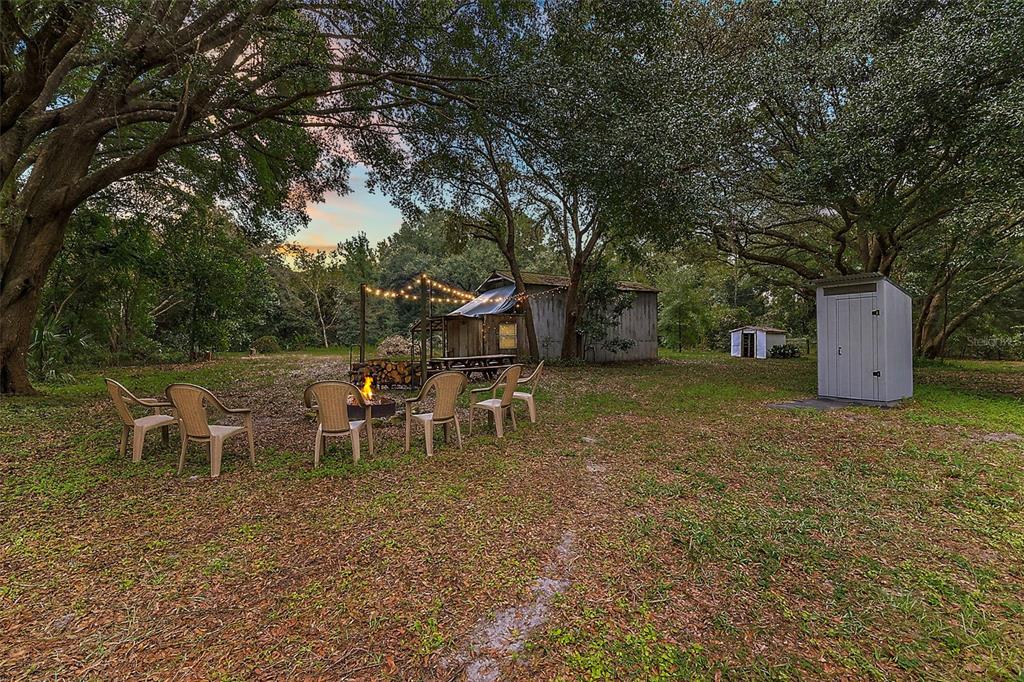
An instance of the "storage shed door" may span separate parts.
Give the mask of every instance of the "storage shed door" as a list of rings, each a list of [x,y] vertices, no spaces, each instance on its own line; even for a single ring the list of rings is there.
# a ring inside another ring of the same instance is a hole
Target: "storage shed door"
[[[767,334],[763,331],[756,331],[754,336],[755,340],[755,348],[754,357],[761,359],[766,359],[767,355]]]
[[[877,308],[877,295],[862,296],[841,296],[827,297],[828,313],[828,364],[828,395],[843,398],[870,400],[878,400],[879,393],[878,360],[878,316],[873,313]]]

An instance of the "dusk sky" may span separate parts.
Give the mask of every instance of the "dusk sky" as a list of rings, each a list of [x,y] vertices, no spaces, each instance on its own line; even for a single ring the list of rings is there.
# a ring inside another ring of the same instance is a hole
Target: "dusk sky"
[[[350,184],[353,192],[343,196],[332,193],[327,195],[324,203],[307,206],[311,221],[307,228],[297,233],[289,240],[316,249],[334,248],[339,242],[355,235],[360,231],[366,232],[372,245],[399,229],[402,219],[400,211],[391,205],[388,199],[380,193],[372,194],[366,188],[366,168],[358,164],[352,171]]]

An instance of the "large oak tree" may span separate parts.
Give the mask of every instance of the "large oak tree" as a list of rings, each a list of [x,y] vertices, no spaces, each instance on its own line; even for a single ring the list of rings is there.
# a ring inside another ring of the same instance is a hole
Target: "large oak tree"
[[[458,86],[474,77],[436,71],[424,55],[443,56],[452,35],[471,35],[460,6],[409,1],[336,3],[317,0],[20,0],[0,0],[0,320],[0,390],[6,393],[31,393],[25,357],[41,290],[73,212],[96,195],[144,193],[160,183],[186,190],[195,184],[227,204],[256,229],[285,230],[299,220],[306,199],[317,199],[326,188],[343,189],[350,150],[342,139],[318,133],[325,130],[352,130],[376,124],[375,113],[400,108],[411,102],[459,97]]]
[[[950,335],[987,306],[1024,289],[1024,228],[1024,171],[1020,151],[1024,146],[1024,6],[1013,1],[868,3],[858,1],[782,3],[753,14],[744,70],[747,85],[735,91],[735,103],[724,118],[734,137],[716,172],[720,188],[715,210],[710,212],[710,233],[723,251],[741,259],[770,283],[788,285],[808,296],[814,295],[809,282],[817,277],[874,271],[896,277],[914,290],[917,315],[915,343],[918,354],[940,356]]]

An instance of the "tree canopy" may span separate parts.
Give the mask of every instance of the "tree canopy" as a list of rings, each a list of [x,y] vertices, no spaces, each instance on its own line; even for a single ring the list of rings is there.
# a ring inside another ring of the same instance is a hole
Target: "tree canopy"
[[[1024,6],[1011,1],[731,3],[587,0],[479,0],[463,3],[396,0],[331,4],[269,0],[49,0],[41,2],[0,1],[0,364],[0,390],[28,392],[30,358],[39,370],[46,347],[103,348],[114,357],[155,345],[193,354],[206,347],[241,348],[260,335],[280,336],[285,345],[332,345],[354,341],[353,306],[360,281],[390,287],[424,270],[469,289],[491,269],[508,268],[522,290],[522,270],[536,269],[568,276],[564,354],[575,358],[576,328],[615,308],[604,284],[623,275],[660,282],[665,290],[662,332],[676,342],[715,344],[728,320],[777,322],[807,331],[813,278],[874,270],[896,278],[915,295],[915,344],[921,356],[943,356],[957,331],[1006,337],[1020,324],[1024,278]],[[407,216],[403,228],[379,245],[354,235],[329,253],[283,252],[281,243],[306,221],[305,206],[346,188],[350,165],[368,163],[372,189],[385,192]],[[416,311],[373,303],[376,328],[401,333]],[[192,260],[216,271],[199,277]]]

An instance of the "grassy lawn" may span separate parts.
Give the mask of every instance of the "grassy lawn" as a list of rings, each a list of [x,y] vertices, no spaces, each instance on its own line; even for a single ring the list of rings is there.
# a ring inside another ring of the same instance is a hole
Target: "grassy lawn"
[[[312,471],[313,422],[301,405],[301,391],[311,380],[342,377],[348,353],[231,357],[204,364],[106,370],[27,399],[5,399],[0,406],[0,673],[4,679],[167,677],[198,679],[486,678],[499,670],[503,679],[621,679],[808,678],[1021,679],[1024,659],[1024,364],[964,362],[918,367],[916,399],[898,409],[777,410],[770,403],[814,393],[815,369],[811,359],[754,362],[713,354],[671,354],[655,365],[550,368],[541,386],[539,424],[524,424],[500,443],[480,424],[463,449],[440,447],[427,459],[417,430],[411,455],[403,454],[401,425],[379,429],[378,452],[353,466],[347,444],[334,439],[321,469]],[[201,449],[192,446],[185,475],[176,477],[177,436],[165,450],[153,433],[140,466],[116,454],[120,428],[101,381],[107,373],[141,394],[156,395],[171,381],[185,380],[218,390],[227,403],[256,409],[257,469],[251,469],[241,440],[227,445],[222,478],[212,482]]]

